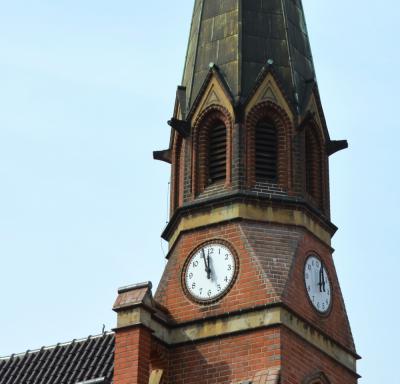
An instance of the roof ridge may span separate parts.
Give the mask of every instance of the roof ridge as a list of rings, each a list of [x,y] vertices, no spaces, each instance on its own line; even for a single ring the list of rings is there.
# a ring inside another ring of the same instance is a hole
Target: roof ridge
[[[32,350],[28,350],[24,352],[19,353],[15,353],[7,356],[0,356],[0,361],[4,361],[29,355],[37,353],[43,350],[47,350],[46,351],[54,349],[58,347],[63,347],[74,344],[75,343],[83,343],[83,342],[100,338],[106,336],[114,335],[116,333],[113,331],[109,331],[96,335],[90,335],[84,338],[76,339],[66,342],[60,342],[56,344],[48,346],[43,346],[39,348]]]

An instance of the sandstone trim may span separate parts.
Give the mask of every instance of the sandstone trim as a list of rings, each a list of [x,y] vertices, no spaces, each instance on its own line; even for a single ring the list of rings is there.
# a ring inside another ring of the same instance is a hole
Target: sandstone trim
[[[152,331],[154,336],[165,344],[170,346],[203,341],[212,338],[232,335],[261,328],[282,326],[288,329],[324,353],[355,374],[358,356],[336,343],[321,332],[283,306],[273,306],[234,314],[212,319],[206,319],[180,325],[170,325],[158,320],[148,308],[140,307],[134,307],[118,310],[118,317],[117,328],[122,329],[137,326],[144,326]]]

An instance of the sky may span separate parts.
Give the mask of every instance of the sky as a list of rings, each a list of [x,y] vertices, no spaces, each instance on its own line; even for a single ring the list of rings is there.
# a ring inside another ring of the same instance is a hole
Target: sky
[[[167,148],[169,141],[169,128],[165,122],[172,116],[176,86],[181,82],[193,2],[186,0],[155,0],[151,2],[119,0],[0,1],[0,356],[100,333],[104,323],[109,330],[117,323],[112,309],[118,287],[147,280],[157,285],[164,267],[167,245],[159,239],[167,220],[169,165],[152,160],[152,151]],[[399,236],[398,219],[400,126],[397,114],[400,84],[398,69],[400,57],[398,46],[400,5],[395,0],[369,1],[345,1],[303,0],[323,105],[332,139],[349,139],[350,148],[333,156],[330,161],[332,220],[339,228],[333,242],[336,267],[358,351],[364,357],[359,364],[360,383],[393,382],[392,372],[397,363],[399,336]]]

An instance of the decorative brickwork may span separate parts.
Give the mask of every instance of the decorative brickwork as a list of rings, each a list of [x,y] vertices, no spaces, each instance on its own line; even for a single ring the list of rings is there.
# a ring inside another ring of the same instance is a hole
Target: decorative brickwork
[[[253,380],[257,373],[268,368],[279,367],[281,363],[280,338],[280,333],[278,329],[264,329],[245,334],[198,343],[194,345],[190,344],[174,348],[171,352],[171,363],[168,374],[168,383],[179,384],[193,383],[210,384],[219,383],[224,384],[248,382]],[[271,382],[261,381],[263,375],[259,375],[260,380],[254,382],[265,384]]]
[[[171,215],[178,208],[183,205],[184,185],[184,175],[185,171],[184,167],[185,161],[185,143],[181,135],[175,132],[174,141],[172,155],[173,160],[172,164],[171,181],[171,209],[170,207]]]
[[[328,189],[327,185],[328,181],[328,157],[326,153],[326,144],[321,131],[317,124],[314,121],[305,127],[305,143],[304,152],[305,162],[304,169],[305,173],[304,182],[304,191],[307,196],[314,205],[326,214],[329,210],[328,193]]]
[[[246,118],[245,128],[246,126],[246,175],[247,185],[250,189],[256,185],[255,160],[256,151],[255,136],[255,128],[260,121],[267,119],[273,123],[277,131],[277,184],[285,190],[290,191],[292,183],[291,144],[293,133],[293,127],[288,116],[282,108],[270,101],[266,101],[258,104],[251,110]]]
[[[282,328],[281,332],[282,350],[282,361],[288,362],[282,365],[281,374],[281,384],[287,384],[353,384],[357,383],[358,376],[337,363],[320,351],[314,348],[302,339],[286,328]],[[325,372],[322,376],[320,372]],[[322,378],[326,378],[324,382]]]
[[[226,179],[223,187],[228,189],[231,184],[232,152],[232,119],[226,108],[218,105],[211,105],[202,112],[198,118],[193,128],[192,139],[192,160],[192,192],[193,196],[196,196],[204,191],[208,184],[209,176],[209,137],[210,129],[217,124],[224,124],[226,128],[227,136],[226,140],[227,144],[226,149]]]

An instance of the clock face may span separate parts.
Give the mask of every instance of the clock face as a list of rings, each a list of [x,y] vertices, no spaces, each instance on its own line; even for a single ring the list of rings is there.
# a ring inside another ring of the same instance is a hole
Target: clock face
[[[237,260],[232,251],[225,245],[217,241],[203,245],[190,256],[187,262],[184,272],[183,280],[187,293],[196,301],[205,302],[214,301],[226,294],[234,282],[237,272]]]
[[[331,307],[332,299],[332,292],[330,280],[326,269],[320,258],[314,255],[308,257],[305,265],[304,276],[306,289],[309,297],[312,304],[319,313],[324,314],[328,313]]]

